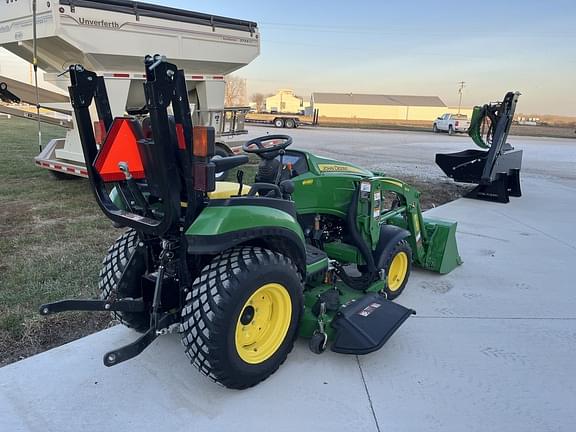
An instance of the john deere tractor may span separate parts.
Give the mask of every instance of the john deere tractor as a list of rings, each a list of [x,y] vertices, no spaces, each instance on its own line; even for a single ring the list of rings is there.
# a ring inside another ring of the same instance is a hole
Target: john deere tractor
[[[109,311],[125,325],[143,334],[136,341],[104,355],[105,366],[115,365],[139,355],[158,335],[178,330],[189,359],[204,374],[227,387],[241,389],[255,385],[273,373],[284,362],[298,335],[308,339],[312,352],[321,353],[329,346],[334,353],[363,354],[378,350],[413,311],[392,301],[406,288],[412,265],[445,274],[460,264],[455,237],[456,223],[422,218],[418,192],[405,183],[347,163],[327,159],[291,148],[292,138],[279,134],[254,139],[243,145],[244,152],[260,157],[259,169],[251,185],[245,184],[240,170],[237,183],[215,182],[216,173],[248,163],[248,155],[214,158],[214,130],[192,125],[184,72],[158,55],[145,57],[146,80],[144,84],[148,116],[144,121],[132,117],[112,118],[103,78],[77,64],[70,67],[70,92],[91,183],[100,208],[116,225],[128,228],[109,249],[100,274],[100,300],[66,300],[40,306],[43,315],[69,310]],[[97,150],[90,112],[92,102],[107,132],[104,144]]]

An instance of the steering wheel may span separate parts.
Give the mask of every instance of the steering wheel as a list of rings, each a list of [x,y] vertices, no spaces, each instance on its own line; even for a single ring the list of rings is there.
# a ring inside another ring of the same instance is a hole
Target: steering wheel
[[[243,151],[247,153],[256,154],[260,155],[260,154],[278,151],[284,149],[293,143],[293,138],[287,135],[267,135],[252,139],[244,143],[242,146]],[[281,142],[277,144],[269,146],[265,146],[264,143],[273,140],[280,140]]]

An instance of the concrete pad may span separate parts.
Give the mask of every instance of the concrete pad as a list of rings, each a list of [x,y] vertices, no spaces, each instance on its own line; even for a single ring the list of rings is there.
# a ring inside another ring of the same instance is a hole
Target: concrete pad
[[[220,388],[196,372],[188,363],[176,335],[162,337],[138,358],[110,369],[103,366],[102,354],[133,339],[135,335],[125,328],[116,327],[0,369],[0,431],[182,430],[247,431],[341,430],[380,431],[572,431],[576,421],[576,297],[571,269],[576,263],[576,232],[572,225],[576,208],[576,188],[560,182],[532,177],[523,181],[524,196],[506,205],[462,199],[430,211],[431,215],[459,221],[458,242],[465,264],[446,276],[415,270],[400,303],[418,310],[418,315],[409,319],[380,351],[360,358],[328,352],[319,357],[309,352],[304,342],[299,342],[285,364],[270,379],[255,388],[240,392]]]
[[[575,398],[576,390],[576,368],[573,363],[576,353],[576,321],[555,320],[424,318],[416,318],[408,321],[382,351],[359,358],[381,431],[396,430],[405,432],[460,431],[474,432],[499,431],[537,432],[548,431],[573,431],[576,424]]]
[[[572,430],[576,422],[576,363],[576,291],[569,270],[576,262],[576,234],[572,227],[573,214],[576,210],[576,190],[545,182],[524,181],[525,196],[507,205],[462,199],[430,211],[434,216],[458,220],[458,244],[465,263],[449,275],[441,276],[422,271],[414,272],[409,287],[398,301],[417,310],[418,315],[408,320],[382,351],[361,357],[360,361],[380,430],[425,431],[517,431]]]
[[[322,424],[322,430],[340,430],[377,431],[356,357],[350,356],[318,356],[308,351],[305,343],[299,342],[285,364],[266,383],[244,391],[227,390],[207,379],[189,364],[177,335],[168,335],[159,339],[136,359],[111,368],[103,367],[102,358],[105,351],[132,341],[137,334],[121,325],[0,369],[0,431],[87,432],[168,430],[175,431],[279,431],[310,430],[314,424]]]

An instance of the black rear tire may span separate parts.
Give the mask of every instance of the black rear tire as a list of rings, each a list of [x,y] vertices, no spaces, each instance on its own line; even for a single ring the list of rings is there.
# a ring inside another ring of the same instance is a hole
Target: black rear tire
[[[202,270],[186,299],[186,305],[182,311],[181,333],[187,356],[204,375],[229,388],[242,389],[254,386],[274,373],[284,361],[293,347],[303,306],[302,282],[296,266],[287,256],[263,248],[246,246],[231,249],[218,256]],[[252,303],[255,293],[258,300],[260,293],[268,286],[279,287],[280,298],[287,303],[276,302],[269,307],[264,307],[256,301]],[[243,346],[242,332],[256,341]],[[259,346],[260,336],[272,338],[275,342],[266,346],[266,340]],[[260,355],[262,359],[246,357]],[[258,332],[262,321],[262,334]],[[290,308],[280,306],[289,304]]]
[[[448,134],[451,135],[455,134],[454,133],[454,130],[452,126],[450,125],[448,130]]]
[[[294,119],[289,118],[285,120],[285,127],[288,128],[293,128],[295,127],[295,123]]]
[[[109,249],[107,254],[103,261],[99,277],[99,286],[101,299],[108,300],[127,298],[141,298],[141,278],[146,270],[145,255],[138,250],[139,239],[136,231],[130,229],[120,236]],[[140,332],[144,332],[149,328],[150,320],[149,314],[145,312],[112,312],[112,316],[126,326]],[[121,285],[119,280],[125,272]]]

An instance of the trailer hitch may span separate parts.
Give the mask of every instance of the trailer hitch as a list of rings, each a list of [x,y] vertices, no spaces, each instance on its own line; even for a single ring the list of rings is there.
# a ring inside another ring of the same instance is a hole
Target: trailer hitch
[[[44,316],[67,311],[100,311],[135,312],[144,312],[146,309],[146,304],[141,300],[125,299],[113,301],[105,300],[71,300],[69,299],[41,305],[39,309],[39,313]]]

